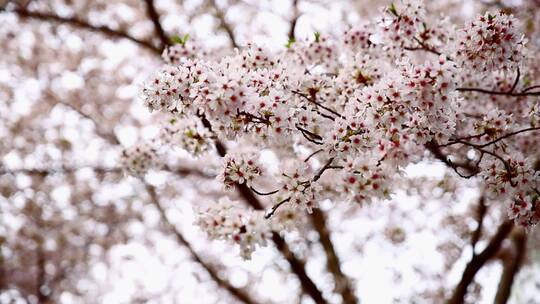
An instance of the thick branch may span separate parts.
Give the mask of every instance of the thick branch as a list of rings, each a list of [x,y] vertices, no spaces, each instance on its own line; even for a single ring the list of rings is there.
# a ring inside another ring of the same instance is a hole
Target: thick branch
[[[513,283],[525,257],[527,236],[522,228],[515,229],[512,235],[513,250],[511,250],[512,254],[510,255],[509,260],[503,261],[503,270],[494,302],[494,304],[506,304],[511,294]]]
[[[160,214],[162,221],[171,232],[179,243],[185,247],[189,252],[193,259],[195,261],[205,269],[213,280],[221,287],[225,289],[232,294],[235,298],[244,303],[250,304],[251,303],[256,303],[245,290],[237,288],[231,285],[230,282],[219,277],[217,270],[204,261],[202,259],[194,250],[191,245],[177,229],[175,225],[170,222],[163,207],[160,202],[155,189],[152,185],[145,184],[147,191],[151,199],[151,203],[156,207]]]
[[[113,38],[121,38],[129,40],[155,53],[160,54],[161,50],[157,48],[149,42],[141,39],[136,38],[123,31],[114,29],[104,26],[93,25],[87,22],[74,17],[62,17],[54,14],[48,13],[34,12],[18,8],[11,10],[7,10],[4,8],[0,8],[0,11],[13,13],[19,16],[20,18],[29,19],[67,24],[77,28],[84,29],[89,31],[101,33]]]
[[[278,233],[274,232],[272,236],[273,241],[278,249],[286,259],[289,263],[291,269],[296,275],[300,281],[302,288],[317,304],[322,303],[326,303],[321,293],[313,282],[309,277],[305,271],[305,267],[304,262],[297,259],[293,252],[291,251],[286,242]]]
[[[467,265],[463,273],[460,281],[454,290],[452,296],[446,304],[460,304],[464,303],[466,293],[468,287],[473,281],[479,270],[492,258],[497,254],[503,242],[511,231],[513,227],[513,222],[506,220],[499,227],[484,250],[479,254],[474,256]]]
[[[474,231],[471,237],[471,243],[473,255],[473,257],[476,253],[475,251],[477,242],[480,240],[482,233],[483,224],[485,216],[487,212],[487,207],[485,203],[485,198],[483,193],[480,198],[479,197],[477,212],[477,223],[478,225]]]
[[[322,245],[327,258],[327,269],[333,275],[335,283],[335,288],[336,292],[340,293],[344,303],[357,303],[358,301],[352,288],[350,279],[345,275],[343,273],[341,269],[341,264],[338,256],[334,248],[334,246],[331,240],[330,233],[327,228],[326,217],[322,210],[315,208],[311,214],[311,220],[315,229],[318,233],[320,242]]]

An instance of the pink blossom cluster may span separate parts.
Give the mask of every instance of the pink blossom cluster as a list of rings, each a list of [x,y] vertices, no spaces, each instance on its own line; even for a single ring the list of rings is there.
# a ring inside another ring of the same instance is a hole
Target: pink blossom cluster
[[[211,239],[228,241],[230,243],[239,245],[241,256],[246,259],[250,259],[253,251],[258,247],[267,245],[267,240],[271,234],[271,229],[270,222],[264,220],[264,213],[261,211],[250,211],[243,208],[239,207],[240,202],[232,201],[225,197],[218,202],[207,209],[198,211],[199,215],[196,224],[200,226],[202,230],[206,232]]]
[[[132,146],[123,150],[120,157],[120,163],[121,167],[131,174],[138,177],[143,176],[151,169],[153,169],[161,167],[162,163],[161,159],[157,152],[156,148],[149,142],[141,142]]]
[[[195,156],[207,151],[212,145],[213,140],[210,132],[198,120],[182,119],[173,118],[161,128],[159,136],[160,142],[164,145],[172,147],[177,147],[187,151]]]
[[[262,170],[258,162],[258,155],[255,153],[236,153],[226,155],[223,160],[223,165],[217,178],[228,190],[232,189],[236,185],[244,184],[251,186],[254,179],[261,175]]]
[[[478,17],[459,32],[458,46],[456,52],[456,59],[465,67],[473,68],[473,70],[486,72],[490,71],[499,70],[513,71],[524,57],[523,49],[526,42],[523,35],[517,31],[517,26],[518,20],[511,16],[503,13],[493,14],[487,13]]]
[[[165,66],[148,80],[142,91],[143,100],[150,109],[164,111],[180,119],[192,120],[192,127],[184,128],[180,146],[193,153],[205,152],[212,134],[226,144],[230,141],[258,150],[271,150],[277,159],[278,172],[274,174],[259,165],[255,154],[236,151],[226,154],[218,179],[229,189],[244,184],[254,190],[277,217],[281,210],[315,209],[321,200],[346,200],[360,202],[388,198],[406,166],[423,161],[428,152],[462,177],[482,179],[493,196],[508,202],[510,215],[520,224],[531,227],[538,222],[538,169],[532,165],[535,155],[523,150],[523,146],[514,143],[526,137],[528,144],[539,141],[529,131],[536,131],[531,115],[535,108],[534,103],[522,102],[519,116],[504,98],[528,98],[527,94],[515,95],[512,90],[522,89],[519,70],[516,80],[507,79],[503,92],[498,89],[502,79],[519,66],[525,55],[525,41],[514,18],[503,13],[482,15],[458,30],[444,18],[432,19],[419,1],[405,1],[385,9],[382,19],[353,28],[340,37],[331,37],[317,33],[310,39],[292,43],[276,53],[262,46],[249,45],[229,56],[216,58],[187,55]],[[228,238],[237,239],[240,230],[251,231],[244,214],[225,214],[233,209],[229,202],[209,211],[202,227],[222,227]],[[269,193],[258,191],[252,186],[260,181],[266,185],[275,185]],[[488,88],[463,88],[471,84]],[[237,243],[245,242],[241,236]]]

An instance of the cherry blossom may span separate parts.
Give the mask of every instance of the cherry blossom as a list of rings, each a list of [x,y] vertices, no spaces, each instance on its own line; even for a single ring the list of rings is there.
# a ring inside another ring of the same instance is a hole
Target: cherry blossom
[[[520,66],[525,57],[526,43],[514,17],[502,13],[481,15],[460,29],[446,18],[432,19],[421,1],[405,1],[385,7],[379,19],[345,31],[342,38],[319,33],[300,41],[290,41],[286,48],[276,51],[252,43],[231,55],[214,58],[196,55],[187,51],[166,51],[166,57],[180,55],[149,80],[141,93],[150,110],[161,110],[185,119],[204,120],[205,132],[198,123],[180,144],[195,154],[205,151],[212,132],[218,138],[255,148],[273,150],[278,158],[278,171],[273,178],[259,165],[256,154],[229,152],[224,156],[218,180],[228,189],[244,185],[261,197],[267,209],[266,218],[271,218],[282,208],[312,211],[324,199],[363,202],[388,199],[392,193],[392,184],[402,177],[404,168],[423,160],[426,149],[461,177],[483,179],[490,194],[506,200],[512,219],[525,226],[535,226],[539,217],[535,215],[538,176],[531,164],[532,159],[510,141],[515,135],[537,130],[529,118],[537,107],[534,103],[518,118],[504,104],[497,101],[498,96],[511,95],[519,88]],[[468,120],[466,111],[477,111],[474,101],[481,95],[493,101],[480,116]],[[476,154],[476,160],[464,155],[464,161],[457,162],[446,153],[462,154],[467,148]],[[477,88],[487,81],[503,86],[504,91]],[[269,191],[260,191],[252,186],[255,179],[263,181]],[[251,253],[251,240],[241,247]],[[478,77],[491,71],[491,78]],[[182,44],[172,48],[180,50],[186,46]],[[515,80],[507,75],[516,71]],[[298,151],[309,151],[307,157]]]

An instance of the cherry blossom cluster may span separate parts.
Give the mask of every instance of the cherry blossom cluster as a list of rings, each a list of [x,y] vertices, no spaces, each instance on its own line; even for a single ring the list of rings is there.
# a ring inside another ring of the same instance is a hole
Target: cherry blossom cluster
[[[524,56],[524,46],[526,42],[523,35],[517,31],[517,19],[501,12],[497,14],[486,13],[486,14],[478,17],[459,32],[459,36],[458,41],[459,45],[456,52],[456,59],[465,67],[469,67],[474,70],[488,72],[498,70],[514,71]]]
[[[511,159],[501,159],[495,158],[485,162],[482,175],[486,182],[486,186],[495,199],[503,199],[509,201],[508,213],[510,218],[515,220],[520,225],[531,228],[540,221],[540,194],[539,190],[540,182],[540,171],[536,171],[533,167],[533,164],[527,159],[516,155]]]
[[[251,186],[254,179],[261,175],[262,170],[258,162],[258,155],[255,153],[240,153],[236,154],[229,154],[224,157],[222,167],[220,173],[217,178],[225,187],[228,191],[238,184],[244,184]]]
[[[180,64],[183,60],[188,59],[202,58],[207,55],[204,49],[193,40],[189,39],[187,35],[182,38],[178,37],[174,39],[177,43],[170,46],[166,47],[162,54],[162,58],[167,64],[171,64],[176,65]]]
[[[404,1],[396,5],[392,3],[392,4],[384,9],[386,15],[381,21],[383,28],[383,37],[394,44],[402,46],[410,45],[422,30],[424,20],[426,12],[424,3],[421,1]]]
[[[131,174],[138,177],[144,176],[150,169],[155,169],[161,167],[162,163],[161,159],[158,154],[156,149],[151,143],[147,142],[141,142],[123,150],[121,153],[119,162],[121,167]]]
[[[277,200],[288,203],[294,208],[300,208],[312,213],[312,208],[318,207],[318,202],[321,198],[319,195],[322,187],[310,177],[313,173],[309,174],[309,167],[304,163],[299,164],[286,164],[281,177],[280,182],[281,186],[278,194],[277,195]]]
[[[220,240],[224,240],[239,245],[242,258],[250,259],[253,251],[258,247],[267,245],[267,240],[271,234],[271,226],[270,222],[264,220],[264,212],[249,210],[239,207],[241,203],[237,201],[232,201],[225,197],[218,202],[207,209],[198,211],[199,215],[196,224],[200,226],[202,230],[206,232],[211,239]]]
[[[301,209],[309,212],[323,200],[366,202],[388,198],[406,166],[423,161],[428,151],[460,176],[481,178],[493,196],[508,202],[510,216],[523,226],[533,227],[538,221],[538,169],[531,165],[539,153],[538,139],[524,131],[535,131],[534,118],[538,108],[525,92],[536,87],[527,89],[519,77],[526,74],[529,82],[534,72],[523,69],[526,41],[515,18],[503,13],[482,15],[458,30],[447,18],[430,17],[421,1],[404,1],[387,7],[377,21],[356,26],[346,31],[341,38],[316,33],[308,39],[289,43],[286,48],[273,52],[262,46],[249,45],[231,55],[211,58],[186,50],[186,41],[166,51],[167,65],[148,80],[141,93],[148,109],[166,112],[181,120],[194,121],[167,127],[165,131],[170,141],[195,154],[207,151],[211,141],[217,138],[227,146],[232,141],[245,148],[224,155],[218,180],[229,190],[239,184],[250,187],[268,209],[266,217],[282,218],[281,226],[272,226],[277,230],[291,226],[284,223],[293,218],[291,210]],[[260,211],[256,216],[221,202],[214,208],[202,213],[201,225],[211,237],[233,239],[249,254],[254,247],[251,240],[265,236],[250,219],[262,219]],[[248,150],[271,150],[277,159],[277,172],[273,175],[259,164],[259,155]],[[522,68],[515,80],[507,77],[518,67]],[[257,191],[257,184],[264,184],[268,191]],[[245,241],[246,230],[257,234]],[[480,88],[465,88],[471,84]],[[526,139],[527,145],[518,144]],[[516,106],[521,112],[514,114]]]
[[[212,134],[202,124],[200,120],[188,119],[179,119],[173,118],[161,128],[159,138],[162,144],[174,147],[178,147],[189,152],[195,156],[207,151],[211,146],[213,141],[212,138]]]

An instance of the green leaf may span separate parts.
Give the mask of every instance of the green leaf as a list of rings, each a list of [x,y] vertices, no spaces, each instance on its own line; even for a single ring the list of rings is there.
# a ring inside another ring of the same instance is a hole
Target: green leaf
[[[175,35],[170,38],[170,41],[175,44],[182,44],[180,45],[185,46],[186,43],[190,36],[188,35],[190,34],[186,34],[182,37]]]
[[[314,33],[315,38],[315,42],[319,42],[320,40],[321,33],[317,31],[317,32]]]
[[[292,46],[296,41],[294,38],[290,38],[285,46],[286,48],[290,49]]]
[[[189,34],[185,34],[183,38],[183,41],[182,45],[185,46],[185,44],[188,40],[190,38]]]
[[[396,8],[394,3],[391,3],[391,4],[388,9],[390,13],[397,17],[399,16],[399,15]]]
[[[170,39],[171,42],[177,44],[182,44],[183,42],[182,38],[178,37],[180,36],[175,35],[173,36],[171,36]]]

